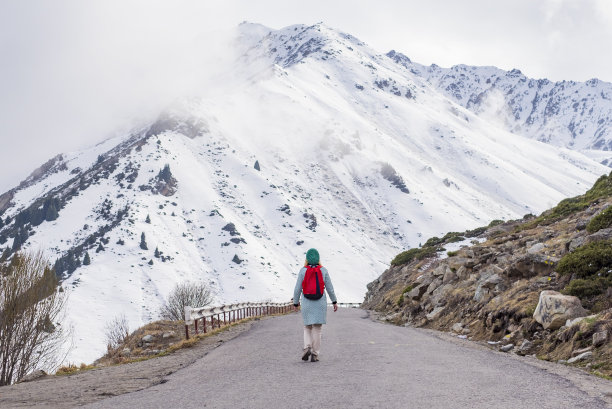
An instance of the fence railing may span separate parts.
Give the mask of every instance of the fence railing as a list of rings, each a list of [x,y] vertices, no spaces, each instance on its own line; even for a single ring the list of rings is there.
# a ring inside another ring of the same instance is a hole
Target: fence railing
[[[186,306],[184,310],[185,314],[185,333],[186,339],[189,339],[189,326],[194,324],[194,331],[198,335],[198,321],[201,321],[203,334],[207,332],[207,324],[212,329],[250,317],[259,316],[270,315],[289,312],[292,308],[293,302],[279,303],[274,303],[264,302],[262,303],[243,303],[226,305],[211,307],[194,307]]]

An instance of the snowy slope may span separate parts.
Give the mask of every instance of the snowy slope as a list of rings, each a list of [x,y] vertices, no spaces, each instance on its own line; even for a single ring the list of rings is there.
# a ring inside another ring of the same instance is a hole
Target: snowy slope
[[[612,84],[595,79],[584,82],[567,81],[553,82],[546,79],[531,79],[522,74],[520,70],[505,71],[494,67],[481,67],[462,65],[457,65],[450,68],[443,68],[436,65],[426,66],[413,62],[403,54],[391,50],[387,56],[413,74],[422,78],[453,101],[486,118],[497,122],[507,130],[558,146],[581,150],[608,165],[612,165],[612,112]]]
[[[256,25],[242,24],[237,44],[245,51],[233,70],[218,80],[219,88],[205,97],[180,100],[151,123],[120,138],[111,139],[84,151],[61,155],[20,186],[0,197],[1,216],[12,220],[0,232],[0,246],[12,246],[14,233],[29,232],[23,248],[43,248],[51,260],[64,260],[57,266],[69,295],[69,316],[75,332],[75,347],[68,358],[73,362],[90,362],[105,352],[103,325],[123,313],[134,328],[157,317],[159,307],[176,282],[195,280],[209,283],[218,302],[289,299],[307,248],[318,247],[341,302],[361,302],[368,283],[381,273],[395,254],[432,236],[484,225],[496,218],[514,218],[544,210],[565,197],[583,193],[607,168],[577,152],[549,145],[508,132],[436,91],[429,83],[353,37],[321,25],[309,26],[297,25],[274,31]],[[61,202],[58,219],[16,226],[25,211],[41,208],[52,198]],[[71,254],[81,261],[86,250],[91,257],[91,265],[66,268]],[[159,173],[167,163],[177,184],[160,182]],[[145,234],[148,250],[140,249],[141,233]],[[158,259],[153,255],[156,248],[162,253]]]

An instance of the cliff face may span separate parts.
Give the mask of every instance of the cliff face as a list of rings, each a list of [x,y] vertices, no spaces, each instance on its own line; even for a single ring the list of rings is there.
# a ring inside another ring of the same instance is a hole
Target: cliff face
[[[520,220],[503,223],[493,222],[490,226],[465,233],[449,233],[443,238],[432,238],[422,247],[399,254],[381,276],[369,284],[363,307],[381,312],[385,320],[400,325],[414,325],[452,332],[462,337],[484,341],[506,352],[511,351],[521,354],[534,354],[543,359],[563,361],[582,355],[578,362],[606,376],[612,375],[612,347],[610,341],[612,327],[612,176],[603,176],[587,194],[562,201],[559,205],[537,217],[529,215]],[[565,307],[566,303],[575,303],[579,312],[565,315],[569,307],[560,313],[549,308]],[[549,302],[546,296],[558,297]]]

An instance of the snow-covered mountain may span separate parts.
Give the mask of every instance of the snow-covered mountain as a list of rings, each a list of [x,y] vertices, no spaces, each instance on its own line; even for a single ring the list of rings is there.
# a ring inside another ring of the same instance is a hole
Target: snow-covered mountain
[[[594,78],[585,82],[566,81],[554,82],[544,79],[534,79],[526,77],[517,69],[506,71],[493,67],[481,67],[462,65],[457,65],[450,68],[442,68],[434,64],[426,66],[413,62],[406,56],[391,50],[386,55],[406,69],[421,78],[455,102],[477,114],[498,123],[511,132],[552,144],[582,151],[606,165],[612,166],[612,91],[612,84]]]
[[[233,68],[217,81],[218,87],[208,95],[177,101],[157,118],[128,134],[105,141],[87,150],[59,155],[34,172],[26,181],[0,197],[0,246],[6,246],[5,257],[19,247],[45,250],[69,294],[69,316],[75,331],[75,346],[69,358],[72,362],[91,361],[105,352],[103,326],[119,314],[125,314],[133,328],[156,318],[159,307],[176,282],[200,279],[210,284],[218,302],[289,299],[306,250],[316,246],[329,270],[340,302],[361,302],[368,283],[379,275],[397,252],[418,245],[430,236],[484,225],[497,218],[514,218],[544,210],[563,198],[584,192],[607,168],[580,153],[508,132],[441,93],[423,78],[351,36],[319,24],[312,26],[297,25],[275,31],[255,24],[241,24],[236,42],[243,52]],[[82,266],[86,251],[92,263]]]

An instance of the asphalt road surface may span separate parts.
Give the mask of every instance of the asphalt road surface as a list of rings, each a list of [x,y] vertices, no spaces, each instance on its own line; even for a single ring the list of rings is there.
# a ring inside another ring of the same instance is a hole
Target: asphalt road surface
[[[328,312],[328,325],[323,326],[323,339],[319,363],[303,362],[301,358],[303,332],[300,314],[295,314],[259,321],[249,331],[222,345],[191,365],[167,377],[164,383],[136,392],[110,398],[91,404],[86,408],[172,408],[434,408],[555,408],[609,408],[606,381],[583,374],[592,390],[535,364],[528,364],[525,359],[471,345],[468,341],[451,342],[427,331],[388,325],[372,321],[363,310],[342,308],[336,313]]]

